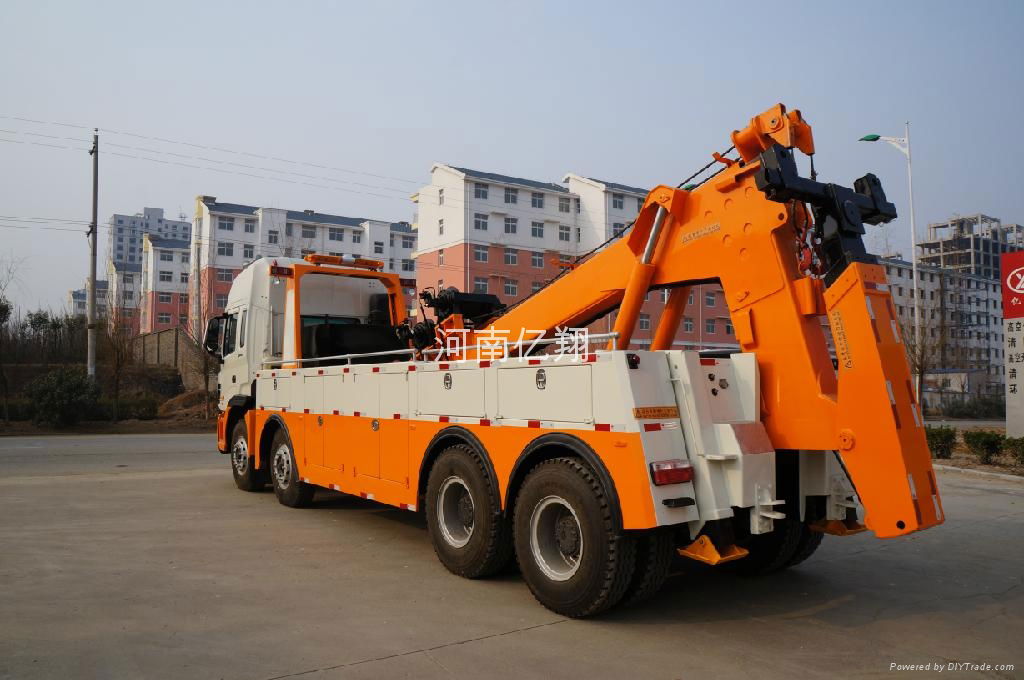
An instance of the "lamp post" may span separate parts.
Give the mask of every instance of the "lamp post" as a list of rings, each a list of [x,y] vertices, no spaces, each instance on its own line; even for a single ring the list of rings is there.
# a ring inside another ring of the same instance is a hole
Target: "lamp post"
[[[905,136],[901,138],[871,134],[863,136],[857,141],[871,142],[884,141],[895,147],[906,157],[907,163],[910,210],[912,253],[911,259],[913,283],[912,287],[914,300],[914,328],[913,332],[914,344],[914,351],[919,353],[918,360],[917,374],[915,382],[915,391],[918,403],[920,403],[921,369],[923,351],[920,344],[920,298],[918,286],[917,260],[916,249],[916,226],[913,194],[912,159],[910,143],[909,120],[905,125]]]

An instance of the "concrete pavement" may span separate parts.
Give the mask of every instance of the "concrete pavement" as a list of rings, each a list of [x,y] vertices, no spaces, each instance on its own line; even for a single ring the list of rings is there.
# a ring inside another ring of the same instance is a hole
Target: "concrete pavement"
[[[271,492],[251,494],[235,490],[225,457],[215,453],[212,435],[124,435],[0,439],[0,677],[21,678],[564,678],[671,678],[894,677],[889,664],[961,661],[1015,665],[1016,670],[942,674],[955,677],[1020,677],[1023,666],[1024,484],[940,473],[947,524],[908,538],[883,542],[863,534],[843,539],[829,537],[812,560],[791,571],[760,580],[743,580],[711,569],[693,568],[673,577],[655,601],[590,620],[569,621],[538,606],[517,574],[476,582],[453,577],[435,560],[421,516],[330,492],[320,493],[313,509],[291,510],[279,505]]]

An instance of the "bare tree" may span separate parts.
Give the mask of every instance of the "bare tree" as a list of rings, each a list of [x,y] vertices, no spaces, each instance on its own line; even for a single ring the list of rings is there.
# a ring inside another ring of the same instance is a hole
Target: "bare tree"
[[[112,406],[112,420],[116,422],[120,417],[120,397],[126,369],[134,363],[135,334],[131,318],[127,317],[123,308],[115,307],[110,313],[105,329],[104,336],[106,348],[107,364],[111,376]]]

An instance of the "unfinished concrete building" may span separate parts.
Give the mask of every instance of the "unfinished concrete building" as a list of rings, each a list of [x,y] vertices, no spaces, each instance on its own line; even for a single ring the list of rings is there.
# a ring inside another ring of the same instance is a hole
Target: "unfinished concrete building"
[[[946,221],[928,224],[928,238],[922,243],[918,244],[919,252],[918,262],[990,279],[997,279],[999,275],[999,257],[1001,253],[1017,251],[1024,248],[1024,226],[1017,224],[1003,224],[1000,219],[981,214],[966,216],[955,216]]]

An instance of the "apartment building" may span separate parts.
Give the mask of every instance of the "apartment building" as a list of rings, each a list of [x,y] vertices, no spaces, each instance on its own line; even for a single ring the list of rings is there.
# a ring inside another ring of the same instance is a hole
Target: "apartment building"
[[[88,295],[89,283],[87,279],[83,288],[68,291],[67,311],[70,315],[88,317]],[[108,280],[98,280],[97,285],[96,308],[97,314],[97,318],[105,318],[107,314]]]
[[[139,328],[139,308],[141,288],[141,262],[131,263],[125,263],[108,260],[107,265],[108,295],[108,311],[107,318],[110,325],[121,324],[133,333],[137,333]]]
[[[1003,393],[1004,379],[1003,334],[1000,284],[997,280],[918,262],[918,287],[920,298],[920,350],[914,350],[914,304],[912,263],[896,257],[882,257],[879,262],[885,267],[894,304],[904,338],[911,352],[922,351],[924,355],[926,401],[929,391],[944,391],[955,389],[998,396]],[[952,374],[971,377],[969,381],[951,379]]]
[[[431,181],[412,197],[418,208],[414,221],[419,237],[419,249],[416,255],[418,288],[454,286],[462,290],[495,294],[508,305],[540,289],[576,257],[599,247],[614,235],[623,233],[636,217],[649,191],[645,189],[568,173],[557,184],[436,163],[431,167]],[[736,347],[732,326],[720,286],[694,286],[676,341],[678,347],[713,346]],[[632,345],[640,347],[650,344],[667,297],[665,290],[650,291],[641,311]],[[612,329],[614,313],[591,326],[594,333]]]
[[[1000,219],[981,214],[969,216],[955,216],[943,222],[929,224],[927,240],[919,244],[918,262],[994,280],[999,278],[999,257],[1001,253],[1012,252],[1024,249],[1024,225],[1003,223]]]
[[[142,334],[178,327],[189,332],[189,306],[188,301],[191,252],[190,241],[155,237],[151,234],[145,234],[143,238],[140,280],[139,329]]]
[[[400,274],[409,296],[414,294],[416,267],[414,259],[418,236],[409,223],[327,214],[309,210],[298,211],[222,202],[211,196],[198,196],[190,244],[189,321],[202,328],[208,319],[224,311],[231,283],[244,266],[260,257],[301,257],[313,253],[362,257],[382,260],[386,271]]]
[[[143,239],[146,234],[150,234],[154,237],[189,241],[192,225],[182,217],[178,220],[171,220],[164,218],[164,209],[145,207],[142,212],[133,215],[119,214],[112,215],[108,222],[107,255],[106,260],[121,264],[141,264],[143,257]]]

